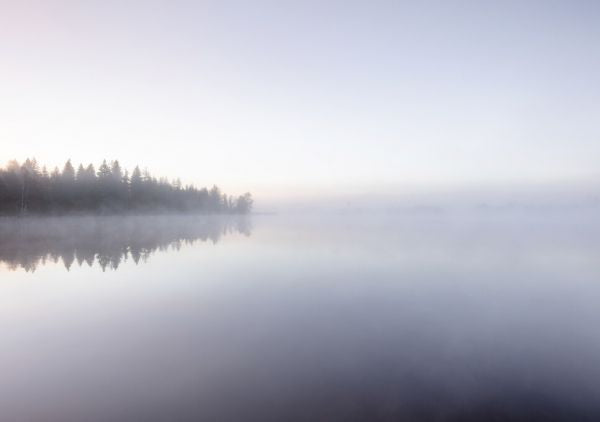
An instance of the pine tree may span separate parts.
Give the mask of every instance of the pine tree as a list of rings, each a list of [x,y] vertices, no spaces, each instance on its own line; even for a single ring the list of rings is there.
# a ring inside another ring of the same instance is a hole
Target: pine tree
[[[98,170],[97,175],[98,179],[102,180],[106,180],[110,179],[111,175],[111,170],[106,161],[104,159],[101,165]]]
[[[74,182],[75,180],[75,171],[71,163],[71,160],[68,160],[65,164],[61,175],[64,182],[69,183]]]
[[[78,182],[82,182],[85,181],[86,177],[86,173],[84,168],[82,164],[80,164],[77,171],[76,175],[76,179]]]

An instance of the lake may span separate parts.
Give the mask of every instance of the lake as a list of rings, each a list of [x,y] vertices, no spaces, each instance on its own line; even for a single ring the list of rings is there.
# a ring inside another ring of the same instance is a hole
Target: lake
[[[0,374],[0,420],[13,422],[210,421],[600,421],[600,220],[593,215],[490,213],[460,215],[406,214],[303,216],[259,215],[248,217],[95,217],[0,219]]]

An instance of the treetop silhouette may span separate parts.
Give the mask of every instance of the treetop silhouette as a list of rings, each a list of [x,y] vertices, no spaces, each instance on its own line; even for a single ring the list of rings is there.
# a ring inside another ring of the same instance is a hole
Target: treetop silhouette
[[[168,212],[218,214],[245,214],[251,212],[253,201],[250,192],[235,198],[225,194],[215,185],[211,189],[197,188],[192,185],[183,185],[179,179],[172,183],[164,178],[157,179],[146,170],[142,171],[137,165],[129,177],[129,171],[122,168],[117,159],[108,163],[105,159],[96,171],[92,163],[85,167],[81,164],[75,168],[69,159],[61,171],[56,167],[50,174],[45,166],[41,168],[35,159],[28,159],[21,165],[15,160],[10,161],[5,168],[0,168],[0,215],[35,214],[96,213],[104,214],[121,213],[155,213]]]

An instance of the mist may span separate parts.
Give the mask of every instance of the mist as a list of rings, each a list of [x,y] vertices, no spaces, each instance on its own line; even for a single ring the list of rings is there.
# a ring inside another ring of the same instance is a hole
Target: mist
[[[239,219],[196,217],[63,217],[1,221],[0,259],[12,269],[2,274],[4,346],[0,354],[5,380],[0,404],[7,419],[39,421],[90,420],[275,420],[449,420],[594,420],[599,414],[600,338],[597,333],[600,230],[597,218],[575,219],[570,215],[538,212],[528,214],[436,214],[256,215]],[[63,373],[69,382],[55,381]]]
[[[585,0],[454,1],[330,0],[324,1],[164,0],[0,0],[0,422],[480,422],[600,422],[600,47],[600,2]]]
[[[497,213],[539,213],[543,215],[550,213],[578,215],[578,213],[593,215],[600,211],[600,184],[596,182],[576,183],[565,182],[550,184],[546,183],[532,184],[483,184],[479,186],[440,187],[424,186],[405,186],[364,189],[354,192],[343,190],[334,191],[326,194],[304,193],[296,195],[261,198],[256,207],[256,213],[269,212],[288,214],[302,214],[327,215],[333,213],[361,213],[369,215],[394,214],[422,215],[434,213],[451,215]]]

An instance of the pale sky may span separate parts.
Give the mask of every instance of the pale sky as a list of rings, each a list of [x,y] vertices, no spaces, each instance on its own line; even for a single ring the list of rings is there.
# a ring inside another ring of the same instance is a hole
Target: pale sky
[[[97,164],[104,158],[117,158],[128,168],[140,163],[158,176],[177,177],[201,186],[216,183],[231,195],[251,190],[257,198],[376,190],[394,193],[405,186],[466,187],[474,185],[585,182],[600,180],[600,2],[596,1],[284,1],[52,1],[0,0],[0,160],[35,158],[44,163],[62,165],[67,158]]]

